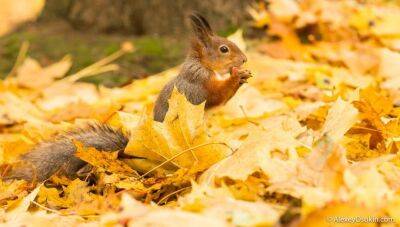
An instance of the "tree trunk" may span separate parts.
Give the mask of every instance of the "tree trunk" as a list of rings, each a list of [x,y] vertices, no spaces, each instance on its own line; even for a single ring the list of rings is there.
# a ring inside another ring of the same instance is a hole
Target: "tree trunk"
[[[147,34],[174,35],[181,34],[187,29],[188,25],[186,18],[188,14],[194,11],[201,13],[209,20],[215,30],[219,31],[224,30],[241,25],[247,16],[247,6],[255,0],[156,0],[71,0],[68,15],[69,21],[76,27],[82,29],[87,29],[104,32],[108,32],[121,31],[138,35]]]

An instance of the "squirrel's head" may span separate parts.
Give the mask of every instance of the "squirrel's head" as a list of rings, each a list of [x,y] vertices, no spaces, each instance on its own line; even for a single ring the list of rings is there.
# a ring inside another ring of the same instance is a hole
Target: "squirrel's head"
[[[232,42],[225,38],[215,35],[206,19],[198,14],[191,14],[190,18],[194,33],[194,37],[192,41],[192,50],[197,58],[198,57],[202,64],[209,69],[222,74],[228,73],[234,67],[239,67],[245,63],[247,59],[243,52]]]

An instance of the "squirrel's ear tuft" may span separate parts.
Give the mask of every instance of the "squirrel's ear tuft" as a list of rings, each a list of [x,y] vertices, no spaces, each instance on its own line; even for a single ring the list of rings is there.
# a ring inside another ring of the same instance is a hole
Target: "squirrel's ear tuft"
[[[213,32],[208,22],[207,21],[204,17],[197,13],[194,13],[190,15],[190,18],[193,30],[194,30],[196,37],[206,45],[211,41],[211,38],[210,38],[213,34]]]
[[[213,32],[211,27],[208,22],[201,14],[197,13],[194,13],[190,15],[192,22],[197,23],[195,24],[203,28],[211,35],[213,35]]]

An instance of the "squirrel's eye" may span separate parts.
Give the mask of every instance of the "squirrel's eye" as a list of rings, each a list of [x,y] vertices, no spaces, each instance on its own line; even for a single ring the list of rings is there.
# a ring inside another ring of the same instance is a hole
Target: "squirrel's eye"
[[[222,53],[226,53],[230,50],[229,49],[227,46],[223,45],[219,47],[220,52]]]

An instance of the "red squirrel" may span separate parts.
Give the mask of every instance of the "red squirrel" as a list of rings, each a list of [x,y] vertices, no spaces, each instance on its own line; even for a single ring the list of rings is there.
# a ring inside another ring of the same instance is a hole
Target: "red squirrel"
[[[205,18],[198,14],[194,14],[190,16],[195,37],[192,38],[191,48],[187,57],[178,76],[168,83],[164,88],[157,99],[154,111],[154,119],[162,122],[168,109],[168,100],[175,85],[180,93],[184,94],[189,101],[193,104],[199,104],[206,101],[206,108],[225,103],[235,94],[238,89],[251,75],[250,71],[238,69],[248,60],[243,52],[232,42],[222,37],[215,35]]]
[[[206,19],[198,14],[191,14],[190,19],[194,34],[191,44],[191,48],[178,76],[170,81],[162,90],[155,104],[154,111],[154,120],[162,122],[168,110],[168,101],[175,86],[181,94],[185,95],[188,101],[196,105],[206,101],[206,108],[226,103],[235,93],[238,89],[251,75],[250,71],[239,69],[247,60],[243,52],[232,42],[222,37],[215,35]],[[14,165],[3,175],[3,179],[24,179],[28,181],[36,180],[40,182],[50,178],[53,174],[60,173],[72,178],[77,176],[77,172],[88,164],[75,156],[76,148],[73,141],[80,141],[87,147],[93,147],[102,151],[118,151],[122,154],[128,142],[127,135],[104,124],[91,124],[83,128],[77,129],[36,145],[33,149],[20,157],[21,165]]]

